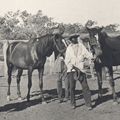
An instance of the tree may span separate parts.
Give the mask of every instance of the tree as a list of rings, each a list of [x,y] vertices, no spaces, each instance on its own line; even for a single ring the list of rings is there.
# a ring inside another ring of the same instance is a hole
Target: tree
[[[90,26],[94,25],[98,23],[96,21],[88,20],[86,24],[85,23],[85,27],[92,27]]]
[[[45,25],[48,23],[49,23],[53,26],[56,26],[54,25],[58,23],[52,22],[53,19],[48,17],[45,15],[43,15],[41,10],[38,11],[37,14],[34,15],[30,14],[26,11],[22,11],[22,13],[19,9],[18,11],[14,13],[12,12],[11,11],[6,14],[5,15],[5,16],[0,18],[0,22],[1,26],[0,31],[1,39],[29,39],[37,37],[39,37],[48,33],[49,33],[48,26]]]
[[[114,33],[115,33],[119,25],[120,24],[109,24],[111,25],[107,25],[104,29],[105,32]]]

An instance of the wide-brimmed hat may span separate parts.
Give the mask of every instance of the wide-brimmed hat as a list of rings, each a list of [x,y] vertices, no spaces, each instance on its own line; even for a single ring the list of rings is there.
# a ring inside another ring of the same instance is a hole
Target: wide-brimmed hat
[[[62,36],[64,37],[62,38],[67,38],[71,40],[72,38],[76,38],[80,36],[80,34],[75,32],[75,28],[73,27],[71,27],[71,28],[65,31]]]
[[[60,34],[60,29],[56,27],[57,28],[52,28],[52,33],[55,34]]]
[[[80,34],[78,33],[73,33],[75,34],[71,34],[69,37],[70,41],[72,38],[76,38],[80,36]]]

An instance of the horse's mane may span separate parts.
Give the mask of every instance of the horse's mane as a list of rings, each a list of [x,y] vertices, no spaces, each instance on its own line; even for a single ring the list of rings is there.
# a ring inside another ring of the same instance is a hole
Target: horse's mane
[[[103,36],[101,37],[105,37],[103,38],[109,37],[106,32],[101,32],[99,33]]]
[[[118,36],[115,37],[120,40],[120,35]]]
[[[40,40],[41,42],[44,41],[44,43],[47,39],[48,41],[48,38],[53,37],[53,34],[46,34],[46,35],[32,39],[31,38],[28,42],[28,44],[33,44],[37,41],[35,40]]]

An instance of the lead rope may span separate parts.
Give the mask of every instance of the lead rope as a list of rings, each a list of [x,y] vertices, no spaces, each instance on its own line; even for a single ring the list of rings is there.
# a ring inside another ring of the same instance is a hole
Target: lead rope
[[[80,69],[74,66],[73,65],[73,69],[75,70],[74,78],[76,81],[80,80],[80,71],[81,73]]]

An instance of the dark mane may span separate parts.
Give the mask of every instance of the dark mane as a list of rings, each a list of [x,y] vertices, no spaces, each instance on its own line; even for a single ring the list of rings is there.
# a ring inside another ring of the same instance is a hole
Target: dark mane
[[[108,37],[107,33],[105,32],[101,32],[102,36],[104,37]]]
[[[99,32],[98,35],[100,39],[104,39],[108,37],[109,37],[106,32]]]
[[[51,38],[52,36],[53,38],[53,34],[49,34],[36,38],[32,39],[28,41],[28,44],[34,43],[38,40],[43,41],[44,39],[44,43],[46,39],[47,40]]]

